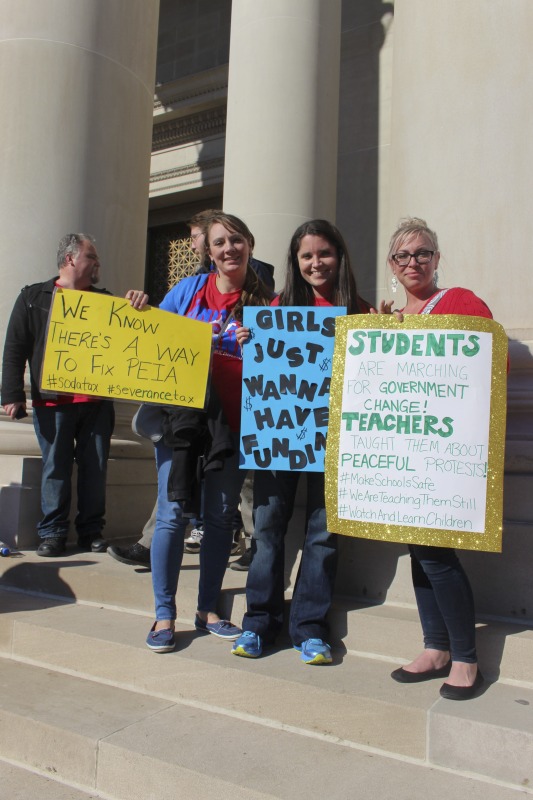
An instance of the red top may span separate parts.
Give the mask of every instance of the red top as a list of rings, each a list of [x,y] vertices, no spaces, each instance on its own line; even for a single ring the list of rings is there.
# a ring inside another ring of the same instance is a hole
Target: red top
[[[458,287],[447,289],[447,291],[430,313],[435,314],[454,314],[483,317],[492,319],[492,313],[486,304],[470,290]],[[419,313],[423,313],[424,308],[426,307],[440,290],[437,290],[434,294],[426,303]]]
[[[212,363],[211,378],[231,431],[238,431],[240,427],[240,416],[242,385],[242,354],[234,333],[243,323],[233,318],[220,336],[220,332],[241,296],[241,290],[222,294],[216,287],[216,274],[212,273],[194,296],[186,313],[188,317],[211,323],[213,328],[214,349]]]

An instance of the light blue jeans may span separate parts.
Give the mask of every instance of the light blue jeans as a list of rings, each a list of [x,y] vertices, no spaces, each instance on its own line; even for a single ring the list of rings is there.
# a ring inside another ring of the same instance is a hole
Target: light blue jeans
[[[216,611],[221,588],[232,546],[233,518],[240,501],[240,493],[246,472],[239,469],[238,434],[234,434],[235,454],[225,460],[223,469],[206,472],[204,480],[204,534],[200,551],[200,572],[198,602],[198,610],[203,612]],[[152,580],[155,600],[156,620],[174,620],[176,616],[175,598],[184,549],[184,534],[189,518],[183,516],[180,504],[168,500],[167,487],[172,460],[172,450],[160,441],[155,446],[156,463],[158,474],[158,500],[156,524],[151,549]]]

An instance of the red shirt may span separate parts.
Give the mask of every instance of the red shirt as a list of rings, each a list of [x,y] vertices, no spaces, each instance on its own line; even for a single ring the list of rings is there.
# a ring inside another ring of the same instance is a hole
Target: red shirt
[[[458,287],[447,290],[435,307],[430,313],[435,314],[453,314],[484,317],[492,319],[492,313],[486,304],[470,290]],[[428,299],[426,303],[419,313],[422,313],[424,309],[441,290],[437,290],[432,297]]]
[[[332,307],[333,303],[327,301],[324,297],[315,295],[314,298],[314,307]],[[360,313],[369,313],[370,305],[364,300],[360,297],[358,297],[358,302],[360,310]],[[276,296],[270,303],[271,306],[279,306],[279,296]]]
[[[242,352],[237,342],[235,332],[243,323],[233,318],[220,336],[220,332],[241,296],[241,290],[222,294],[216,287],[216,274],[213,273],[194,296],[186,313],[187,317],[212,323],[214,347],[211,376],[214,388],[219,398],[231,431],[239,431],[242,387]]]

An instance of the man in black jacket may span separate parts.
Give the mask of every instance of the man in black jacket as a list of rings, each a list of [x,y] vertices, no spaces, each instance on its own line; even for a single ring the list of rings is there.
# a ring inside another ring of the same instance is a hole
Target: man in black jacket
[[[74,460],[78,468],[78,511],[75,521],[79,547],[94,552],[104,552],[108,546],[103,537],[107,461],[114,424],[113,402],[90,396],[42,394],[39,387],[45,343],[48,316],[55,287],[110,293],[94,288],[99,279],[100,263],[92,235],[79,233],[67,235],[60,240],[57,256],[59,275],[47,281],[24,287],[15,303],[7,329],[3,361],[1,402],[7,415],[13,420],[27,416],[24,383],[25,366],[29,364],[34,427],[42,454],[43,465],[41,491],[42,519],[37,527],[41,541],[36,553],[41,556],[58,557],[64,552],[68,532],[71,497],[71,479]],[[134,308],[141,309],[149,298],[140,290],[128,290],[126,297]]]

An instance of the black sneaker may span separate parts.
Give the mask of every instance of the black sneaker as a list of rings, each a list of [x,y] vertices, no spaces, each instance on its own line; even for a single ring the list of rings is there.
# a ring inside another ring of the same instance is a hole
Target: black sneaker
[[[247,548],[240,558],[235,560],[230,564],[230,568],[237,571],[248,571],[251,561],[252,555],[251,548]]]
[[[66,537],[52,537],[45,537],[36,550],[36,554],[43,557],[59,557],[65,552],[66,546]]]
[[[137,542],[127,547],[121,547],[114,545],[108,546],[107,553],[114,559],[122,563],[130,565],[144,567],[150,570],[150,550]]]

